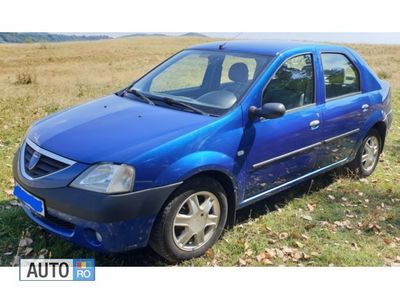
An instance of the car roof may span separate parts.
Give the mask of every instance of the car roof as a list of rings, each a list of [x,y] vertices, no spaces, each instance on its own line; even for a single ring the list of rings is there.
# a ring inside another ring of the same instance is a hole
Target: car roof
[[[204,50],[216,50],[238,52],[266,55],[272,55],[274,56],[283,52],[287,50],[298,49],[302,51],[309,50],[317,48],[326,51],[337,51],[344,50],[345,47],[340,46],[316,43],[309,42],[293,41],[271,40],[230,40],[226,41],[220,41],[196,45],[195,45],[187,49]]]

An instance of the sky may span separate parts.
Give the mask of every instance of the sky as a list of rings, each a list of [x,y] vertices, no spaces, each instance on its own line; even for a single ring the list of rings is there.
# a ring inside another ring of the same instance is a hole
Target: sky
[[[285,33],[272,33],[250,32],[243,33],[231,32],[199,32],[213,38],[230,39],[236,38],[239,39],[276,39],[310,41],[342,43],[356,43],[379,44],[400,44],[400,32],[396,33],[321,33],[317,32],[313,33],[308,32],[306,33],[297,32]],[[86,32],[76,32],[72,33],[68,32],[64,34],[92,35],[105,34],[114,37],[118,37],[129,34],[132,34],[136,32],[113,33],[105,32],[90,33]],[[169,35],[179,35],[186,32],[157,32]],[[150,34],[156,32],[145,32]]]

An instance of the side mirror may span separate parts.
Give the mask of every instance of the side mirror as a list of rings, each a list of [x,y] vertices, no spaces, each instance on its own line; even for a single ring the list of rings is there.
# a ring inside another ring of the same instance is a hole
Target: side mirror
[[[285,114],[286,110],[285,106],[281,103],[265,103],[261,108],[257,108],[253,106],[252,105],[249,109],[249,113],[251,118],[254,119],[258,117],[268,119],[273,119],[281,117]]]

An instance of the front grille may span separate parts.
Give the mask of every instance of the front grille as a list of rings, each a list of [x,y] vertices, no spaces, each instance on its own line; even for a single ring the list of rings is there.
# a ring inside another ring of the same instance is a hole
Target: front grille
[[[56,226],[57,227],[63,228],[63,229],[72,231],[75,229],[75,225],[69,222],[58,218],[50,214],[47,214],[45,218],[44,218],[47,222],[52,224]]]
[[[40,155],[38,160],[36,164],[35,164],[33,168],[29,169],[29,165],[33,155],[36,152],[30,145],[26,144],[24,154],[24,167],[27,174],[33,178],[41,177],[55,172],[63,169],[69,166],[69,165],[63,162],[54,159],[41,153],[36,153]]]

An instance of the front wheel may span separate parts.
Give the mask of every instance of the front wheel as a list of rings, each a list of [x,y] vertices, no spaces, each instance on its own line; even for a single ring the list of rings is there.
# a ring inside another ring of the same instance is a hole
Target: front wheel
[[[381,138],[378,132],[373,128],[367,135],[364,139],[358,151],[354,160],[347,165],[351,172],[361,176],[366,177],[372,174],[376,167],[379,160],[379,156],[381,151],[382,143]]]
[[[199,177],[191,180],[185,183],[172,195],[171,199],[155,222],[150,240],[150,246],[159,254],[169,261],[174,262],[189,259],[203,255],[219,238],[226,224],[228,207],[226,195],[225,191],[219,182],[211,178],[205,177]]]

